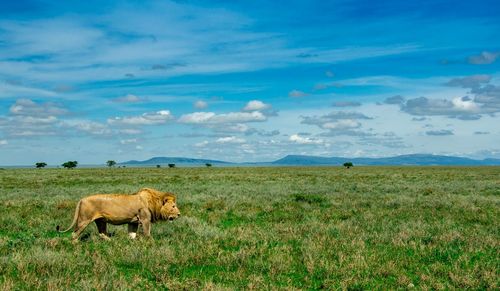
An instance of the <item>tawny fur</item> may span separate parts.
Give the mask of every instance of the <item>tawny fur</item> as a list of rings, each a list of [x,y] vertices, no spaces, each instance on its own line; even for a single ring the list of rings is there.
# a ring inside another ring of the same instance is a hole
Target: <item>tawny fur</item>
[[[180,212],[176,205],[176,198],[172,193],[166,192],[162,192],[148,188],[144,188],[132,195],[122,194],[98,194],[86,197],[80,200],[77,205],[73,221],[70,227],[62,232],[68,231],[74,227],[73,239],[77,240],[82,231],[92,222],[95,221],[99,231],[102,236],[107,238],[106,226],[107,222],[116,225],[129,224],[129,235],[134,238],[139,225],[143,226],[144,234],[149,237],[151,223],[161,220],[172,220],[180,216]],[[57,229],[59,232],[59,225]]]

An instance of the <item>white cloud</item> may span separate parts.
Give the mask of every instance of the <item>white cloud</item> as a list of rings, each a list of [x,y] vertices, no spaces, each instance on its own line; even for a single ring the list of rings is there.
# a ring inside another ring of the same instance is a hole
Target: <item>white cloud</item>
[[[141,134],[142,132],[141,130],[137,129],[132,129],[128,128],[130,129],[122,129],[118,131],[119,133],[129,135],[134,135]]]
[[[494,114],[500,111],[500,86],[490,83],[498,80],[490,75],[472,75],[467,77],[454,78],[445,82],[440,82],[441,86],[443,85],[463,88],[458,91],[449,92],[447,89],[443,94],[439,87],[433,89],[426,94],[432,96],[406,99],[399,95],[386,99],[385,104],[397,104],[402,111],[412,115],[423,116],[443,116],[465,120],[476,120],[480,119],[486,114]],[[450,98],[446,96],[464,96]],[[468,91],[462,90],[467,88]]]
[[[127,95],[113,99],[112,100],[113,102],[122,103],[136,103],[144,101],[144,100],[135,95],[131,94],[127,94]]]
[[[194,147],[204,151],[207,150],[214,151],[222,153],[222,149],[228,150],[230,151],[234,149],[236,145],[236,147],[244,147],[245,145],[246,140],[235,136],[229,136],[225,137],[221,137],[211,142],[204,140],[200,142],[194,144]]]
[[[430,131],[426,131],[426,135],[435,136],[445,136],[454,135],[453,131],[451,130],[434,130]]]
[[[255,154],[256,152],[256,150],[255,150],[253,145],[249,144],[242,144],[240,147],[243,152],[249,154]]]
[[[23,116],[17,116],[12,119],[16,122],[19,123],[38,125],[43,124],[52,124],[57,122],[59,120],[54,116],[41,117]]]
[[[204,109],[208,107],[208,103],[204,101],[200,100],[197,101],[193,104],[196,109]]]
[[[55,97],[58,95],[54,92],[49,90],[37,88],[32,87],[23,85],[21,83],[11,82],[5,82],[2,84],[0,84],[1,89],[0,92],[0,98],[5,97],[19,96],[28,97],[35,97],[39,98],[43,96],[44,97]]]
[[[361,127],[361,123],[355,120],[351,119],[343,119],[345,120],[340,120],[333,122],[327,122],[319,125],[320,127],[324,129],[335,130],[342,130],[355,129]]]
[[[395,104],[400,105],[404,103],[405,102],[405,98],[403,96],[399,95],[394,95],[396,96],[392,96],[385,99],[384,102],[386,104]]]
[[[212,118],[217,115],[215,113],[211,112],[193,112],[195,113],[185,114],[183,115],[177,120],[182,123],[197,124],[201,124],[206,123]]]
[[[480,111],[478,104],[474,102],[475,101],[471,99],[457,98],[459,97],[452,99],[453,108],[459,111],[463,111],[471,113],[476,113]]]
[[[129,144],[133,144],[137,143],[137,139],[123,139],[125,140],[120,140],[120,144],[125,145]]]
[[[231,136],[227,137],[223,137],[216,140],[216,142],[221,144],[230,143],[234,143],[238,144],[241,143],[245,143],[245,140],[240,138],[238,138],[234,136]]]
[[[327,136],[332,134],[337,135],[343,134],[344,135],[362,135],[362,132],[353,131],[353,129],[360,128],[362,124],[357,120],[368,120],[372,118],[358,112],[335,111],[328,114],[320,116],[302,116],[302,124],[316,125],[320,128],[329,130],[330,132],[323,135]]]
[[[301,137],[301,136],[297,134],[294,134],[289,137],[289,139],[290,141],[298,144],[321,144],[325,142],[321,139],[317,139],[308,137]]]
[[[16,128],[15,130],[8,132],[9,135],[13,137],[26,137],[45,136],[53,136],[57,134],[56,130],[52,128],[40,127],[36,127],[38,128]]]
[[[0,146],[5,145],[9,144],[8,143],[8,141],[6,140],[0,140]]]
[[[335,75],[332,71],[328,70],[325,72],[325,74],[326,76],[330,78],[336,77],[335,76]]]
[[[45,119],[51,116],[57,116],[66,114],[67,110],[64,109],[55,104],[49,102],[40,104],[33,101],[29,99],[18,99],[10,108],[10,112],[12,115],[21,116],[39,117]]]
[[[356,107],[361,106],[361,104],[360,102],[352,101],[337,101],[332,104],[333,107]]]
[[[289,98],[290,97],[295,98],[299,98],[307,96],[308,94],[302,91],[298,90],[294,90],[296,89],[293,90],[288,93]]]
[[[258,100],[250,100],[243,109],[243,111],[261,111],[266,110],[271,108],[271,105]]]
[[[4,118],[0,118],[0,127],[7,135],[20,137],[56,135],[59,130],[60,123],[58,116],[64,115],[68,113],[66,110],[55,104],[47,102],[48,103],[37,103],[29,99],[18,99],[9,109],[9,115]]]
[[[462,116],[465,118],[469,115],[474,115],[480,113],[480,107],[471,99],[467,97],[458,98],[453,98],[451,101],[446,99],[431,99],[424,97],[420,97],[418,98],[410,99],[401,105],[402,111],[415,115],[427,116],[434,115]],[[492,108],[487,110],[493,110]]]
[[[116,117],[108,119],[108,123],[114,125],[155,125],[164,124],[173,118],[169,110],[159,110],[161,111],[145,113],[139,116],[123,117]]]
[[[448,81],[445,85],[466,88],[474,88],[486,83],[488,83],[492,80],[490,75],[486,75],[482,74],[484,75],[475,75],[459,78],[454,78]]]
[[[205,140],[205,141],[200,142],[195,144],[196,147],[204,147],[208,145],[209,143],[209,142]]]
[[[494,63],[500,54],[500,52],[490,52],[484,51],[480,55],[470,56],[468,60],[470,64],[474,64],[478,65],[489,64]]]
[[[235,133],[245,133],[252,129],[246,124],[238,123],[234,124],[227,124],[223,126],[213,128],[218,132]]]
[[[9,40],[12,46],[19,50],[6,51],[11,56],[22,54],[67,53],[85,51],[95,44],[103,35],[100,30],[87,25],[81,22],[75,17],[60,17],[58,18],[40,19],[36,21],[1,21],[0,26],[4,31],[3,37]]]
[[[259,122],[267,120],[267,117],[262,113],[258,111],[254,111],[250,112],[231,112],[223,114],[216,114],[212,112],[196,112],[188,114],[183,115],[177,120],[181,123],[207,125],[231,123],[240,123],[255,122]]]
[[[112,133],[111,129],[109,129],[107,125],[92,121],[86,120],[67,120],[61,122],[61,125],[68,128],[75,129],[79,131],[94,135],[108,135]]]
[[[313,89],[316,90],[322,90],[330,88],[339,88],[343,87],[343,85],[337,82],[330,82],[326,83],[319,83],[315,85],[314,85]]]

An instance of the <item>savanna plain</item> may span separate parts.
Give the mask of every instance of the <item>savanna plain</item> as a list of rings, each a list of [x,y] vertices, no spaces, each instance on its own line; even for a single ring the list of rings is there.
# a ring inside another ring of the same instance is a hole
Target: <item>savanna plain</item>
[[[210,289],[214,290],[255,289],[261,290],[298,289],[498,289],[500,274],[500,167],[356,167],[349,169],[337,167],[141,168],[61,169],[0,169],[0,290],[37,289],[68,289],[89,290],[146,288],[177,290]],[[71,223],[77,201],[87,195],[97,193],[134,193],[144,186],[176,193],[182,216],[173,222],[159,222],[152,226],[152,239],[128,239],[127,226],[108,226],[112,238],[109,242],[98,237],[95,224],[89,225],[79,243],[71,244],[70,233],[55,232],[56,225],[66,227]]]

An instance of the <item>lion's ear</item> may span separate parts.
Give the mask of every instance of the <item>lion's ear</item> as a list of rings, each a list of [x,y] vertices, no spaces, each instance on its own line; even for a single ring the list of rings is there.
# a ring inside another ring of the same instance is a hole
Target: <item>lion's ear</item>
[[[174,197],[169,195],[165,195],[163,198],[163,205],[169,202],[175,202],[175,198]]]
[[[170,192],[163,192],[162,195],[163,193],[162,201],[163,205],[169,202],[175,203],[176,202],[176,198],[174,194]]]

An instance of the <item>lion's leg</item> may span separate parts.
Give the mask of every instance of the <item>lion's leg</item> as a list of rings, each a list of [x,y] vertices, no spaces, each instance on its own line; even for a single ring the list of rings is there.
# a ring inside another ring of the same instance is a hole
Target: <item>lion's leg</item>
[[[100,218],[100,219],[95,220],[95,222],[97,226],[99,234],[100,237],[106,240],[110,240],[110,239],[107,233],[107,224],[104,219]]]
[[[129,223],[128,226],[128,232],[129,236],[131,239],[135,239],[137,235],[138,225],[138,223]]]
[[[151,213],[147,210],[141,210],[139,213],[139,220],[143,228],[144,234],[146,237],[150,238],[151,236],[150,232],[151,230]]]
[[[150,232],[151,230],[151,222],[148,220],[144,221],[142,223],[144,234],[146,237],[150,238],[151,236]]]
[[[72,238],[73,242],[77,242],[80,235],[83,231],[92,221],[93,220],[81,220],[83,221],[78,221],[77,226],[76,226],[74,231],[72,234]]]

